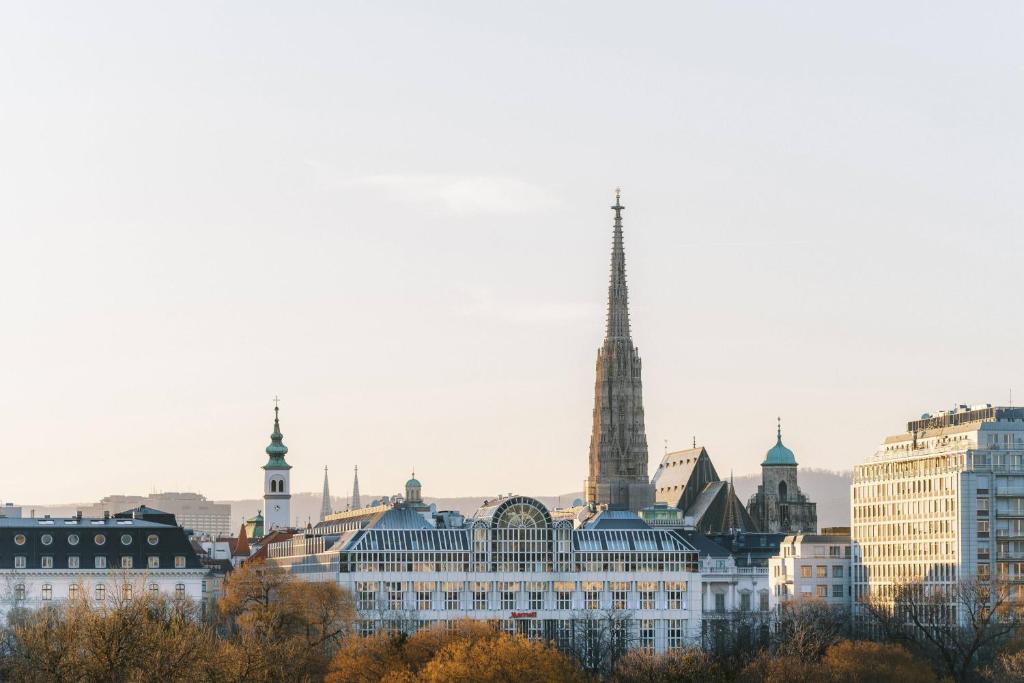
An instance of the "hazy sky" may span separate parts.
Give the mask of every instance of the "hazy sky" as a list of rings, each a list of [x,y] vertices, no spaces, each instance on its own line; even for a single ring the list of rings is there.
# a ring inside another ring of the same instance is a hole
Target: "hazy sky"
[[[784,438],[803,466],[849,469],[910,418],[960,402],[1006,403],[1013,387],[1024,402],[1021,251],[1024,246],[1024,6],[1020,3],[504,3],[478,2],[5,3],[0,10],[0,229],[2,233],[0,383],[4,460],[0,499],[24,503],[94,500],[105,494],[187,489],[219,499],[260,496],[275,393],[279,395],[295,490],[320,490],[323,465],[330,465],[335,493],[345,494],[357,463],[364,492],[397,492],[414,466],[427,495],[578,491],[586,474],[596,354],[603,332],[614,186],[622,185],[634,338],[642,356],[651,470],[665,449],[703,443],[722,474],[755,472],[782,415]]]

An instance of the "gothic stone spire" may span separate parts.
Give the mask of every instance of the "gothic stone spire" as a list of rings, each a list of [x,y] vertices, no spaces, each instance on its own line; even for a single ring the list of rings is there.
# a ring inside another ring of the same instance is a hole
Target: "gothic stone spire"
[[[622,209],[626,208],[620,204],[620,192],[617,188],[615,205],[611,207],[615,212],[608,298],[606,332],[606,339],[619,339],[628,340],[630,336],[630,331],[628,305],[628,293],[625,270],[625,259],[623,241]]]
[[[329,488],[328,475],[328,470],[325,465],[324,471],[324,475],[321,510],[320,515],[320,521],[325,521],[326,517],[332,513]]]
[[[358,473],[358,467],[356,464],[355,469],[351,505],[351,509],[357,509],[361,507],[359,486]]]
[[[614,210],[614,223],[606,334],[597,358],[593,422],[589,459],[589,476],[584,486],[588,503],[607,506],[611,509],[627,509],[635,511],[653,503],[653,488],[649,485],[647,468],[648,454],[642,399],[641,360],[631,338],[625,268],[621,200],[617,189]]]

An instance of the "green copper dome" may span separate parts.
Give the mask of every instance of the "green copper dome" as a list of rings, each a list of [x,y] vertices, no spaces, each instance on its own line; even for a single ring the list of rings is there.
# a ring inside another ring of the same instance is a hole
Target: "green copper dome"
[[[274,429],[271,435],[271,442],[265,450],[269,458],[263,469],[289,469],[292,467],[285,462],[284,458],[288,451],[288,447],[283,444],[283,435],[280,430],[278,412],[279,408],[275,405],[275,414]]]
[[[777,443],[770,449],[766,453],[765,459],[762,463],[762,466],[771,465],[783,465],[796,466],[797,464],[794,453],[783,444],[781,438],[781,421],[780,419],[777,434]]]

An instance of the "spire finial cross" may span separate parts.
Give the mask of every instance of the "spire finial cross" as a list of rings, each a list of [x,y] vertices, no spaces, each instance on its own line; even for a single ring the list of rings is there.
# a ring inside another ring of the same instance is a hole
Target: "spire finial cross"
[[[777,417],[777,437],[780,442],[781,442],[781,417]]]

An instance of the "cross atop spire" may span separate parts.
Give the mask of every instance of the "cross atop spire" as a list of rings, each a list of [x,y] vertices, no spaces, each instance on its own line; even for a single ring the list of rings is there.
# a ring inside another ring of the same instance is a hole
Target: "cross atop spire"
[[[780,444],[781,442],[781,417],[777,417],[777,439]]]
[[[623,229],[621,211],[625,208],[620,202],[621,190],[616,187],[615,204],[611,207],[615,213],[614,219],[610,282],[609,286],[606,339],[615,339],[624,340],[630,338],[628,303],[628,293],[626,281],[624,248],[623,243]]]

